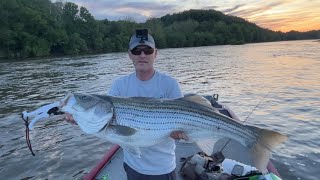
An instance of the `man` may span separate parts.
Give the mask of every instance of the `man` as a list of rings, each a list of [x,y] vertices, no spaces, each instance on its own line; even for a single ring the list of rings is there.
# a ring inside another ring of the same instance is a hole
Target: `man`
[[[114,81],[108,94],[112,96],[133,97],[143,97],[166,98],[178,98],[183,97],[180,87],[177,81],[169,76],[154,69],[154,65],[157,55],[157,51],[153,37],[145,30],[137,30],[130,40],[128,54],[135,68],[135,72],[120,78]],[[174,170],[176,166],[175,151],[175,144],[173,139],[172,141],[166,142],[150,147],[141,149],[141,156],[140,158],[125,149],[124,150],[124,167],[127,173],[128,180],[148,179],[153,180],[159,179],[164,180],[175,179],[175,175]],[[175,139],[185,138],[183,133],[179,132],[174,132],[170,136]]]
[[[137,30],[130,40],[128,54],[135,68],[135,72],[117,79],[113,82],[108,94],[111,96],[132,97],[144,97],[163,98],[170,99],[183,97],[180,87],[177,81],[171,77],[154,69],[154,65],[157,55],[157,51],[153,37],[149,34],[147,30],[143,29],[144,30]],[[151,147],[141,148],[141,157],[138,157],[128,150],[124,148],[124,168],[127,174],[127,180],[172,180],[176,179],[175,168],[176,168],[175,147],[174,139],[187,139],[186,135],[183,132],[177,131],[171,133],[172,140],[155,145]],[[66,119],[70,121],[73,118],[67,115]]]

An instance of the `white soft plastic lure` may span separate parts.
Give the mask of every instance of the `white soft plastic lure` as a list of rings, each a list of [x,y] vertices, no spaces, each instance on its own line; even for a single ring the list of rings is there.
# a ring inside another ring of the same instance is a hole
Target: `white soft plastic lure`
[[[32,119],[29,124],[28,127],[31,131],[33,128],[35,123],[39,121],[44,120],[51,116],[52,115],[56,115],[57,112],[54,111],[54,108],[56,108],[56,110],[58,110],[60,106],[64,103],[66,98],[63,98],[63,99],[57,102],[52,103],[47,105],[45,105],[33,111],[29,112],[26,111],[22,112],[22,118],[25,119]],[[67,95],[66,97],[68,97]]]

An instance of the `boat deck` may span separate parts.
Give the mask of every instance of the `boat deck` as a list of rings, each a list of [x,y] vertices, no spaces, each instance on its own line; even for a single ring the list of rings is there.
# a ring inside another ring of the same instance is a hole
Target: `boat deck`
[[[105,167],[103,168],[95,179],[102,180],[106,179],[109,180],[126,180],[126,174],[123,167],[123,151],[120,147],[116,153]],[[235,141],[231,140],[225,147],[222,152],[226,158],[234,159],[235,160],[247,164],[251,165],[251,160],[248,152],[242,145]],[[177,169],[176,167],[177,180],[183,180],[183,178],[179,175],[179,171],[181,167],[182,163],[181,164],[181,159],[195,154],[201,151],[194,143],[176,142],[176,157]],[[220,151],[225,145],[228,140],[227,138],[219,140],[216,144],[215,143],[214,152]],[[236,149],[237,153],[234,153]]]

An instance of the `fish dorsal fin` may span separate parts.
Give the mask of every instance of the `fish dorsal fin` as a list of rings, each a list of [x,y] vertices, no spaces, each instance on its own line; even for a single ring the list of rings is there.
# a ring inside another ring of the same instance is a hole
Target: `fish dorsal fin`
[[[182,98],[180,99],[183,100],[196,103],[214,110],[215,110],[217,109],[213,108],[209,100],[208,100],[204,97],[200,95],[194,94],[188,94],[190,95],[186,95]]]

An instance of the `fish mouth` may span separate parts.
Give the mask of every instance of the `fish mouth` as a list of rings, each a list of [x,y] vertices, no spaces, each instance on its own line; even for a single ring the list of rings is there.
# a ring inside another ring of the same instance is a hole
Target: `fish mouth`
[[[73,105],[71,101],[72,98],[75,99],[73,94],[71,93],[69,93],[66,97],[61,100],[60,103],[59,107],[58,107],[60,111],[65,112],[67,112],[68,106],[69,104],[71,108],[72,106],[73,108]]]
[[[65,98],[61,100],[59,108],[62,109],[66,104],[67,106],[67,104],[69,100],[72,95],[73,94],[68,94]]]

